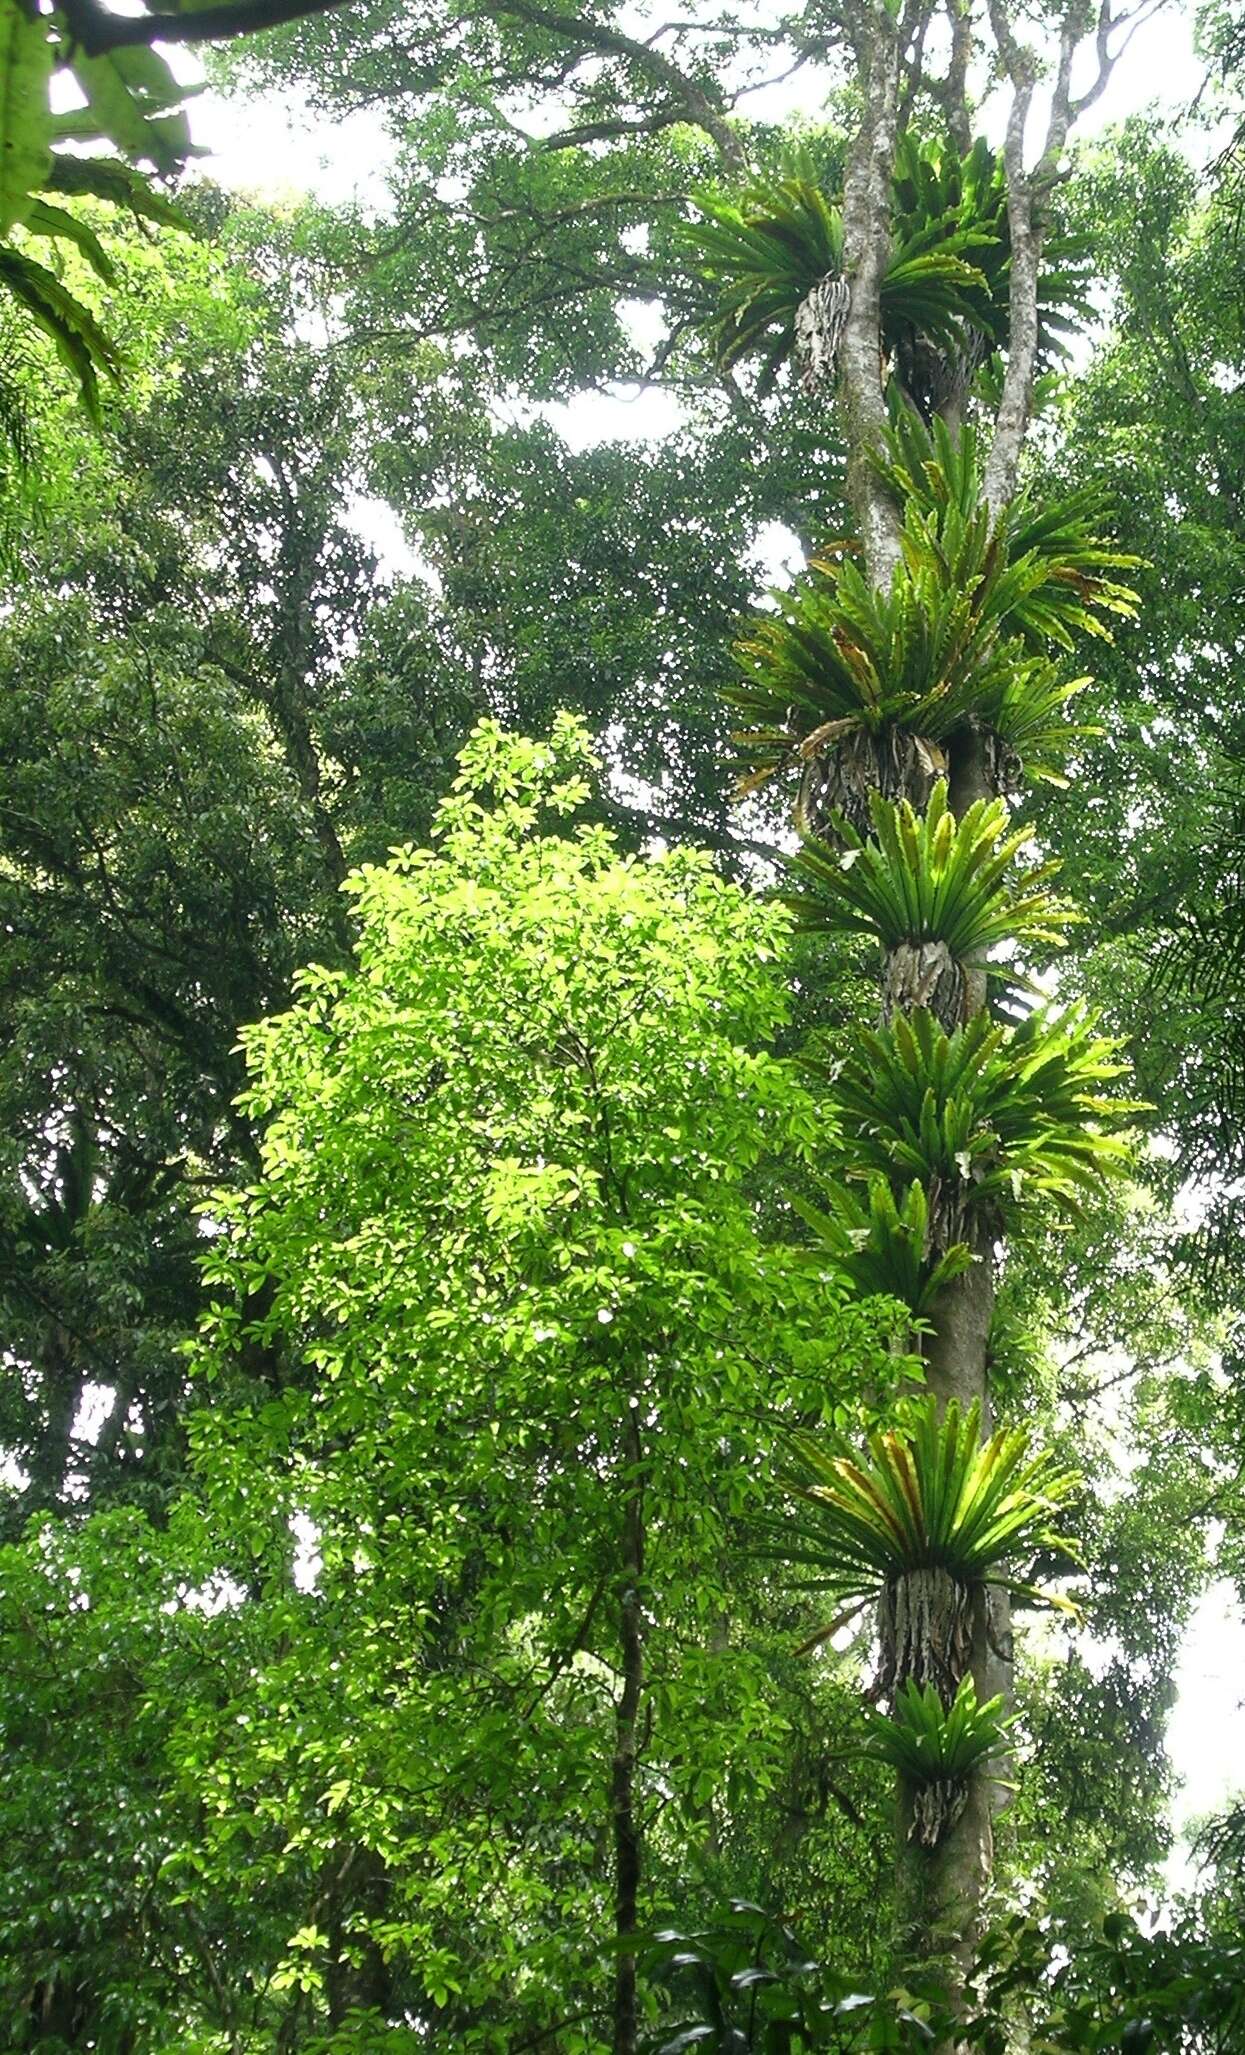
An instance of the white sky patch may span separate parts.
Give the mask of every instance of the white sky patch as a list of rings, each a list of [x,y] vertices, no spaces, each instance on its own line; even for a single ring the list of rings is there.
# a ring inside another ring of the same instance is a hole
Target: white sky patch
[[[805,567],[804,552],[799,539],[789,527],[777,520],[764,523],[757,531],[752,554],[765,588],[789,586]]]
[[[316,1589],[323,1566],[319,1548],[320,1530],[310,1517],[300,1512],[291,1517],[290,1526],[296,1545],[293,1569],[294,1583],[299,1590],[304,1592]]]
[[[432,566],[411,546],[396,511],[386,502],[373,495],[358,493],[351,498],[348,511],[349,523],[373,551],[382,571],[388,576],[405,580],[417,577],[422,583],[440,585]]]
[[[332,207],[357,203],[378,210],[389,198],[387,174],[395,152],[376,109],[336,117],[331,124],[311,114],[296,96],[268,94],[244,101],[227,99],[207,91],[189,103],[195,145],[206,153],[199,161],[205,176],[233,192],[258,196],[273,204],[310,194]],[[170,56],[179,78],[203,75],[184,52]]]
[[[1240,1749],[1245,1728],[1245,1616],[1231,1584],[1218,1580],[1201,1596],[1186,1634],[1175,1679],[1177,1695],[1168,1730],[1168,1752],[1182,1779],[1172,1815],[1178,1839],[1166,1866],[1167,1887],[1173,1892],[1190,1890],[1197,1882],[1197,1865],[1190,1846],[1190,1835],[1200,1821],[1245,1793],[1245,1770]]]

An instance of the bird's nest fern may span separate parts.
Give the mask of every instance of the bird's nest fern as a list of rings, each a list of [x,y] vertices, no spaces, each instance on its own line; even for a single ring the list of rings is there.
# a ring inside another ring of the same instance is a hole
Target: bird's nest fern
[[[900,143],[892,184],[890,252],[880,287],[881,341],[895,384],[925,416],[967,389],[980,365],[1007,344],[1010,242],[1005,179],[1001,159],[980,139],[963,158],[950,143],[908,135]],[[711,292],[713,345],[724,368],[759,355],[761,389],[769,390],[789,357],[803,355],[805,376],[831,370],[850,296],[844,278],[844,230],[837,179],[831,188],[806,149],[789,155],[777,175],[756,178],[738,195],[706,190],[695,196],[700,218],[685,227],[682,240],[690,267]],[[1039,347],[1045,357],[1062,352],[1061,338],[1086,318],[1087,249],[1056,230],[1047,235],[1039,294]],[[827,297],[825,315],[831,326],[810,358],[808,308],[829,285],[842,288]]]
[[[1008,1223],[1021,1198],[1042,1194],[1064,1214],[1079,1218],[1082,1199],[1131,1167],[1132,1151],[1124,1129],[1143,1104],[1106,1093],[1125,1072],[1117,1043],[1096,1033],[1094,1014],[1081,1005],[1038,1007],[1018,1024],[995,1023],[984,1011],[949,1034],[926,1009],[896,1016],[883,1029],[859,1029],[852,1053],[830,1062],[810,1057],[807,1067],[824,1081],[824,1104],[845,1135],[851,1175],[883,1174],[901,1192],[917,1179],[928,1196],[930,1247],[939,1253]]]
[[[846,929],[874,937],[886,955],[885,1000],[887,1012],[928,1005],[948,1029],[959,1024],[967,1008],[968,966],[984,963],[986,952],[1002,942],[1058,947],[1076,914],[1043,889],[1059,865],[1053,862],[1023,867],[1016,861],[1028,837],[1025,829],[1008,834],[1008,814],[1002,800],[979,800],[958,820],[948,811],[946,782],[936,783],[923,817],[905,800],[893,804],[876,792],[867,795],[872,838],[868,840],[843,816],[829,823],[838,849],[808,838],[787,867],[797,889],[784,895],[805,930]],[[984,968],[1018,982],[1014,967],[987,963]]]
[[[945,1707],[934,1686],[908,1682],[896,1691],[893,1714],[868,1713],[868,1736],[860,1755],[896,1769],[907,1787],[909,1800],[909,1837],[928,1847],[935,1847],[963,1810],[972,1776],[1006,1750],[1009,1720],[1004,1717],[1001,1695],[979,1704],[972,1676],[965,1675],[950,1705]]]

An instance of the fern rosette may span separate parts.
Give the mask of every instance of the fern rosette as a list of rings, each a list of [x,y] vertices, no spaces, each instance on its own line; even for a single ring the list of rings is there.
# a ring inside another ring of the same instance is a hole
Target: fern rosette
[[[864,1453],[826,1446],[812,1434],[790,1437],[791,1473],[782,1484],[796,1509],[775,1531],[768,1555],[799,1571],[799,1588],[827,1592],[844,1608],[804,1645],[812,1649],[873,1600],[878,1602],[882,1646],[881,1689],[909,1679],[934,1686],[949,1703],[969,1667],[972,1593],[993,1584],[1026,1601],[1073,1611],[1066,1599],[1037,1588],[1026,1571],[1035,1555],[1056,1552],[1075,1560],[1074,1543],[1056,1524],[1078,1488],[1079,1479],[1044,1452],[1031,1456],[1027,1429],[1000,1429],[982,1441],[980,1407],[949,1404],[941,1418],[933,1395],[914,1405],[909,1425],[872,1436]]]
[[[918,1320],[930,1312],[940,1291],[971,1264],[973,1257],[968,1245],[958,1244],[936,1256],[930,1255],[928,1205],[923,1187],[915,1180],[897,1199],[885,1177],[874,1175],[868,1181],[867,1200],[863,1202],[849,1186],[828,1191],[823,1208],[794,1193],[790,1202],[815,1237],[813,1261],[828,1261],[863,1297],[882,1296],[900,1300]]]
[[[964,1676],[950,1705],[945,1707],[934,1687],[909,1681],[896,1690],[893,1713],[867,1712],[868,1736],[861,1755],[896,1769],[909,1790],[909,1837],[933,1848],[962,1811],[971,1775],[1005,1752],[1010,1721],[1004,1718],[1001,1695],[979,1704],[971,1675]]]
[[[898,1015],[882,1030],[860,1029],[858,1047],[834,1065],[811,1060],[809,1067],[826,1081],[825,1100],[848,1140],[854,1174],[884,1173],[899,1190],[917,1178],[929,1196],[931,1248],[942,1251],[963,1240],[975,1246],[981,1235],[1010,1220],[1023,1194],[1040,1194],[1068,1215],[1078,1215],[1082,1199],[1112,1177],[1126,1174],[1133,1157],[1123,1129],[1142,1103],[1110,1096],[1104,1090],[1125,1073],[1116,1042],[1095,1033],[1095,1016],[1083,1006],[1039,1007],[1014,1027],[995,1023],[983,1011],[950,1035],[926,1009]]]
[[[945,780],[936,784],[923,817],[906,800],[893,805],[874,792],[868,799],[873,838],[867,842],[847,820],[836,821],[839,852],[809,838],[788,867],[799,887],[785,897],[805,930],[844,929],[872,936],[886,955],[882,1002],[887,1014],[927,1006],[949,1030],[961,1024],[967,1011],[968,969],[1002,941],[1060,946],[1075,915],[1042,889],[1059,866],[1052,862],[1019,870],[1016,859],[1028,836],[1024,830],[1006,834],[1008,814],[1001,800],[977,801],[958,822],[948,811]]]

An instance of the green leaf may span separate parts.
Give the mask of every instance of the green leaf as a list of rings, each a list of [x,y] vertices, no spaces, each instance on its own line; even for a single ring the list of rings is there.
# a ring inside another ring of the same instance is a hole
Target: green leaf
[[[18,4],[18,0],[0,0],[0,236],[27,221],[33,191],[44,184],[51,158],[51,119],[47,102],[54,58],[45,17]]]
[[[25,225],[29,233],[72,242],[103,281],[110,284],[115,282],[115,270],[99,238],[88,224],[67,210],[35,198],[30,208]]]
[[[106,138],[135,163],[149,162],[166,177],[180,169],[192,151],[187,118],[178,109],[194,89],[182,86],[163,59],[146,46],[125,46],[94,58],[79,54],[72,59],[73,74],[87,101],[87,110],[59,118],[53,125],[53,139]]]
[[[140,218],[190,234],[196,233],[193,224],[185,214],[155,189],[141,171],[117,159],[59,153],[52,156],[49,172],[42,189],[72,196],[88,196],[106,201]]]
[[[0,246],[0,286],[7,290],[27,311],[52,342],[64,364],[77,381],[82,402],[93,422],[99,420],[99,374],[115,379],[119,374],[119,360],[115,349],[89,310],[48,270],[22,252]]]

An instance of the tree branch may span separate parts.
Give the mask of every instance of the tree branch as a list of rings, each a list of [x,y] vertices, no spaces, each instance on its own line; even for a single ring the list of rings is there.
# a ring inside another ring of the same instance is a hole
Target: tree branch
[[[157,42],[174,43],[227,40],[323,14],[343,5],[345,0],[240,0],[183,13],[159,13],[120,17],[97,5],[96,0],[62,0],[61,10],[75,40],[89,56],[97,56],[122,47],[149,46]]]
[[[745,161],[742,145],[719,108],[714,106],[704,88],[680,69],[671,59],[647,43],[635,39],[590,18],[564,14],[539,4],[537,0],[492,0],[486,11],[495,18],[509,16],[587,49],[623,58],[663,86],[684,112],[661,122],[665,127],[680,119],[700,128],[715,142],[725,164],[735,173],[744,171]]]
[[[848,433],[847,491],[856,516],[869,575],[877,586],[888,586],[899,557],[899,529],[894,505],[877,476],[872,459],[888,428],[880,359],[880,294],[888,253],[891,187],[897,140],[899,32],[883,0],[867,0],[852,26],[866,107],[850,152],[844,194],[844,272],[851,294],[840,350],[843,401]]]
[[[1058,176],[1060,159],[1075,121],[1102,96],[1118,60],[1138,29],[1165,1],[1141,0],[1136,7],[1113,15],[1110,0],[1100,0],[1093,34],[1097,69],[1092,83],[1077,99],[1072,97],[1071,80],[1074,58],[1085,37],[1087,17],[1080,0],[1070,0],[1060,25],[1058,58],[1045,140],[1033,171],[1025,171],[1025,132],[1038,72],[1036,54],[1015,37],[1005,0],[989,0],[989,14],[997,48],[1013,89],[1004,148],[1011,250],[1008,364],[985,480],[985,500],[995,515],[1014,492],[1023,442],[1029,420],[1039,345],[1038,286],[1044,227],[1043,206]],[[1122,27],[1127,33],[1113,47],[1112,39]]]

